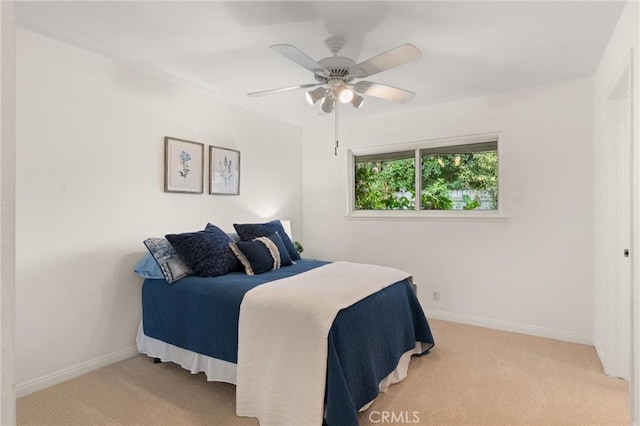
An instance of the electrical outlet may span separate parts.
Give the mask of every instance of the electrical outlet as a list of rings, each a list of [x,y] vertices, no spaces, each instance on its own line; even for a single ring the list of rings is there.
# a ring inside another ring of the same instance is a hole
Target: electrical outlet
[[[432,296],[432,300],[435,302],[439,302],[440,300],[440,292],[438,291],[433,291]]]

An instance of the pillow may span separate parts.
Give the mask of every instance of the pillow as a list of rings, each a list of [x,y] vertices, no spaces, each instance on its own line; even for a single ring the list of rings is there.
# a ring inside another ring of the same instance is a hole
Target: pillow
[[[223,231],[214,225],[208,224],[205,230],[195,232],[179,234],[170,234],[166,235],[167,239],[183,259],[198,275],[205,277],[213,277],[222,275],[239,269],[239,264],[237,259],[234,254],[228,246],[232,241],[230,237]]]
[[[274,221],[258,224],[234,224],[234,227],[242,241],[250,241],[257,237],[268,236],[277,232],[280,236],[292,260],[296,260],[300,259],[300,256],[291,240],[286,233],[280,221],[278,220],[272,220]]]
[[[183,277],[194,274],[194,272],[182,259],[167,239],[163,238],[149,238],[144,241],[144,243],[148,250],[155,260],[167,282],[171,284]]]
[[[272,234],[267,237],[275,244],[278,250],[280,256],[280,260],[281,266],[288,266],[294,264],[283,241],[278,232]]]
[[[275,243],[269,237],[259,237],[251,241],[239,241],[235,243],[230,243],[229,246],[233,252],[244,266],[247,275],[254,275],[273,270],[279,269],[281,265],[280,253]]]
[[[136,265],[133,271],[139,276],[146,279],[165,279],[165,277],[157,262],[148,251],[144,256]]]

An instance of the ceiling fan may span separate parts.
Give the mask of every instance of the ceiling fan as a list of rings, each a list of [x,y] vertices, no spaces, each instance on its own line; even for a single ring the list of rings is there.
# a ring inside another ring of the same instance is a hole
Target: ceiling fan
[[[337,36],[331,36],[323,42],[332,55],[318,61],[314,60],[293,45],[287,44],[274,44],[271,48],[301,66],[312,72],[317,83],[310,83],[276,89],[248,93],[248,96],[255,97],[314,87],[317,88],[306,93],[306,99],[312,105],[321,102],[321,110],[326,113],[332,112],[338,100],[342,103],[350,103],[353,107],[358,108],[362,106],[364,99],[362,94],[400,103],[406,103],[414,97],[415,93],[404,89],[364,80],[355,81],[353,80],[364,78],[404,64],[422,57],[421,51],[416,47],[407,43],[385,52],[359,63],[349,58],[337,55],[345,44],[345,40]]]

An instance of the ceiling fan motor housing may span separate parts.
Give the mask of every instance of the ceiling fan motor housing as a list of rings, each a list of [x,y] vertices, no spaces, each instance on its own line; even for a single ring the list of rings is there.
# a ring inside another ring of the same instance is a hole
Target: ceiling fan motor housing
[[[331,56],[318,61],[318,64],[322,66],[329,71],[329,75],[315,73],[314,76],[317,81],[326,83],[332,79],[339,79],[346,83],[351,81],[354,79],[349,74],[349,69],[357,64],[350,58],[338,56]]]

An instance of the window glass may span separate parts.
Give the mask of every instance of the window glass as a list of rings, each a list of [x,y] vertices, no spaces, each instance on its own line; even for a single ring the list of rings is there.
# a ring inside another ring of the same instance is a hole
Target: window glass
[[[355,168],[355,210],[384,210],[415,209],[415,151],[406,151],[393,153],[356,157]]]
[[[496,210],[498,206],[497,143],[490,143],[455,146],[421,150],[422,174],[421,178],[422,192],[422,199],[421,208],[425,210]]]

